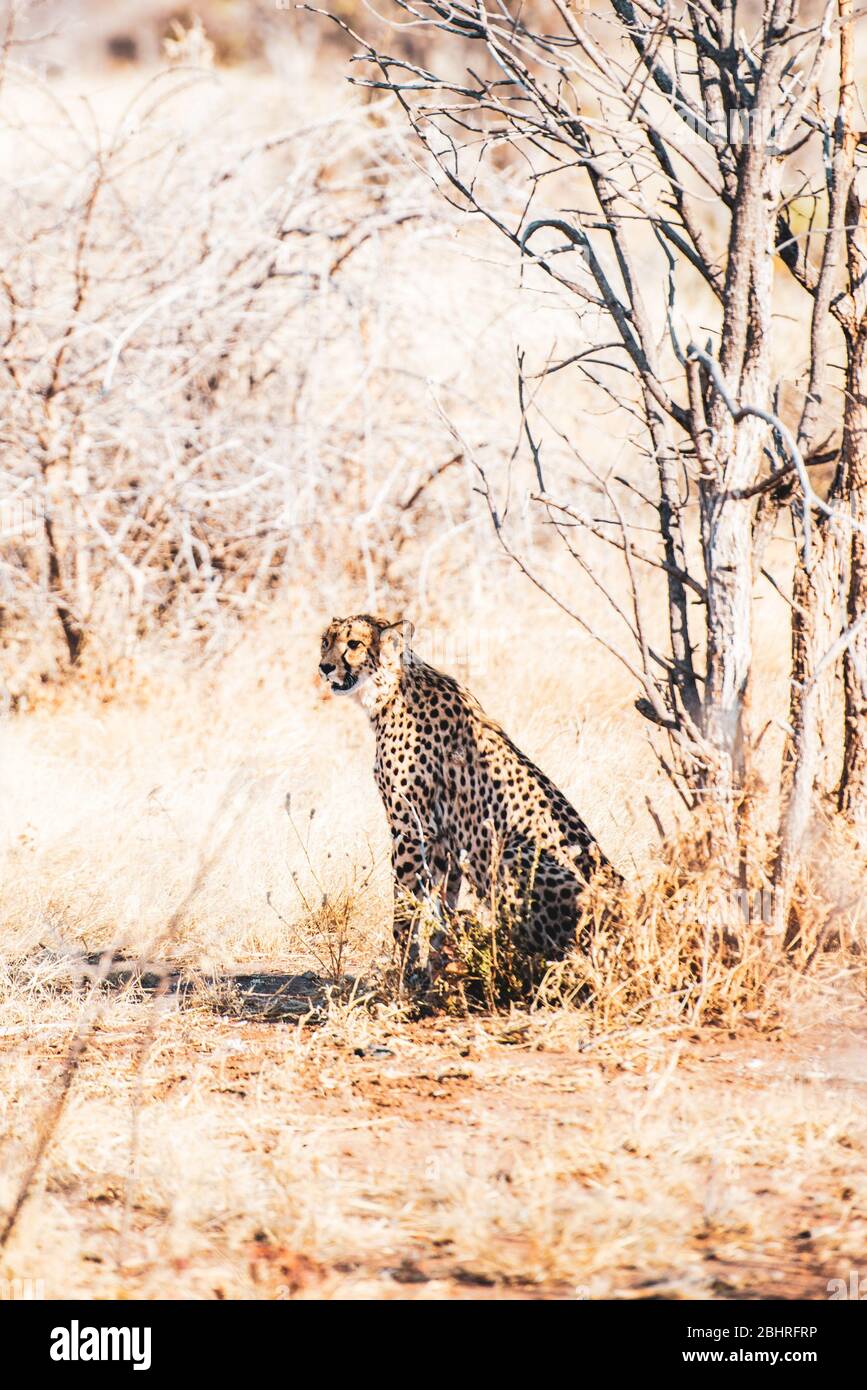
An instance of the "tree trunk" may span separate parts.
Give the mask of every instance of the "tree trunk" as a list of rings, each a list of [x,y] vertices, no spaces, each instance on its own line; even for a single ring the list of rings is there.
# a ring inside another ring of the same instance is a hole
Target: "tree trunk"
[[[779,847],[774,870],[773,928],[782,937],[789,931],[791,899],[810,822],[814,815],[816,794],[831,792],[839,773],[841,738],[839,701],[836,697],[839,660],[822,663],[840,636],[845,601],[846,527],[826,517],[812,527],[810,568],[806,567],[802,544],[793,577],[792,660],[788,735],[784,751],[781,786],[782,806]],[[831,493],[832,500],[840,495],[836,484]]]
[[[838,716],[837,684],[839,662],[832,654],[845,626],[847,575],[850,556],[850,531],[846,524],[823,515],[810,523],[810,547],[803,534],[793,576],[792,659],[789,719],[790,732],[784,754],[781,784],[782,810],[778,853],[774,870],[774,930],[791,942],[794,926],[790,922],[791,898],[817,794],[829,794],[839,778],[844,733]],[[854,170],[853,104],[854,100],[851,0],[837,0],[841,24],[838,103],[828,181],[829,210],[820,271],[813,298],[810,377],[798,432],[798,445],[805,453],[815,442],[821,408],[827,392],[832,304],[840,286],[840,269],[852,270],[852,248],[847,236]],[[850,480],[846,439],[828,500],[836,508],[848,498]],[[847,371],[853,373],[852,334],[846,331]]]
[[[867,611],[867,442],[867,320],[862,318],[854,339],[849,345],[844,423],[843,451],[847,464],[850,506],[853,522],[847,616],[849,625],[857,624]],[[845,741],[843,769],[839,791],[839,805],[858,833],[860,839],[867,844],[867,622],[863,622],[856,630],[844,654],[845,714]]]
[[[709,413],[716,476],[702,487],[702,533],[708,600],[708,644],[703,731],[717,758],[709,795],[721,812],[725,839],[720,845],[720,859],[740,885],[740,821],[746,773],[745,703],[752,656],[753,534],[756,499],[741,496],[757,479],[768,426],[752,414],[735,421],[718,392]],[[738,404],[769,408],[772,330],[773,237],[779,172],[771,152],[762,144],[747,144],[739,171],[739,190],[732,223],[720,364],[731,395]],[[757,113],[759,128],[768,81],[775,80],[776,63],[770,63],[762,78]]]

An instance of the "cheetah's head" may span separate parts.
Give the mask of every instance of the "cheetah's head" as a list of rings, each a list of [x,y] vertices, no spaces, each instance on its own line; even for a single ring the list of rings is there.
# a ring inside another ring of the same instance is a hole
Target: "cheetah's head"
[[[408,658],[412,625],[405,619],[391,621],[364,614],[345,618],[333,618],[322,636],[319,671],[334,694],[347,694],[359,691],[363,684],[373,676],[391,674],[397,675]]]

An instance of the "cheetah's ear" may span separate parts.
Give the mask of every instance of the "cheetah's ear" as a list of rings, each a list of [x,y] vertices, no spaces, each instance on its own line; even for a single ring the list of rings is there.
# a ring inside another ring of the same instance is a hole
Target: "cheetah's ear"
[[[380,631],[380,653],[383,663],[397,668],[405,665],[410,653],[410,644],[414,629],[412,623],[407,619],[402,618],[386,625]]]

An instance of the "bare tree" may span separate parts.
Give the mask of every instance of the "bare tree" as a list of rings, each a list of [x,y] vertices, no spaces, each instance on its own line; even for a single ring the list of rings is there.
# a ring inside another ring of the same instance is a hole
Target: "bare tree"
[[[867,238],[856,128],[851,0],[819,7],[769,0],[759,9],[730,0],[612,0],[604,15],[567,1],[395,0],[396,31],[427,39],[424,64],[353,32],[365,84],[398,100],[447,198],[494,225],[524,260],[571,295],[584,347],[565,360],[550,359],[541,377],[567,369],[633,413],[635,443],[653,472],[649,492],[640,472],[624,478],[581,460],[607,502],[605,517],[590,518],[572,499],[548,491],[526,378],[521,372],[522,417],[534,471],[533,500],[579,564],[587,564],[575,537],[582,529],[606,540],[621,555],[632,597],[627,611],[606,591],[632,639],[619,653],[640,686],[639,709],[669,736],[669,769],[691,806],[710,808],[727,881],[744,885],[768,866],[747,865],[753,753],[760,736],[750,722],[754,597],[764,582],[785,588],[792,613],[792,689],[783,777],[779,847],[772,855],[780,923],[785,922],[807,828],[834,764],[832,709],[845,668],[845,759],[839,746],[837,800],[856,819],[867,807],[867,659],[865,509]],[[663,569],[667,586],[667,647],[660,651],[650,639],[640,574],[649,566]],[[777,319],[781,293],[809,342],[794,390]],[[765,568],[769,541],[788,530],[798,540],[790,590]],[[531,560],[509,541],[489,467],[481,484],[505,547],[537,583]],[[830,465],[837,465],[831,488],[810,481]],[[835,374],[837,351],[845,354],[845,392]]]
[[[125,109],[109,120],[20,60],[9,29],[0,95],[0,135],[10,160],[0,196],[4,219],[0,282],[0,389],[4,401],[0,466],[0,703],[19,700],[30,670],[63,672],[88,661],[105,672],[149,633],[220,648],[235,620],[262,611],[273,594],[324,572],[319,519],[329,517],[328,544],[341,562],[358,565],[369,592],[378,577],[368,559],[401,525],[399,488],[384,497],[383,478],[404,455],[403,434],[419,414],[407,388],[395,386],[389,358],[392,326],[375,269],[398,232],[406,253],[443,218],[418,177],[386,180],[381,173],[394,162],[395,131],[376,117],[354,122],[345,111],[270,131],[216,139],[201,110],[221,110],[218,75],[188,67],[168,68],[136,84]],[[391,402],[389,425],[372,444],[369,416],[386,390]],[[418,469],[425,475],[441,453],[434,442]]]
[[[844,655],[846,703],[845,754],[839,794],[840,807],[854,819],[863,833],[867,827],[867,631],[861,617],[867,612],[867,430],[867,400],[864,393],[867,380],[867,171],[856,168],[856,154],[860,138],[856,125],[856,100],[851,19],[851,0],[840,0],[841,34],[840,61],[840,103],[837,132],[844,172],[845,210],[845,288],[834,305],[845,335],[847,361],[843,453],[846,468],[844,490],[853,518],[847,615],[852,634]]]

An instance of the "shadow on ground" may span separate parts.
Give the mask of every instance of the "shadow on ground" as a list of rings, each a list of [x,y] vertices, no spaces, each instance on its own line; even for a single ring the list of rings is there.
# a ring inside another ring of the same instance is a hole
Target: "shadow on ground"
[[[333,982],[311,971],[291,973],[270,970],[253,972],[227,971],[220,974],[176,967],[171,964],[127,959],[104,952],[87,958],[85,973],[100,982],[103,988],[119,991],[137,989],[148,995],[160,994],[175,999],[179,1007],[202,1007],[225,1016],[270,1021],[280,1021],[315,1016],[326,1004]],[[354,980],[345,977],[340,984],[341,993],[352,988]]]

